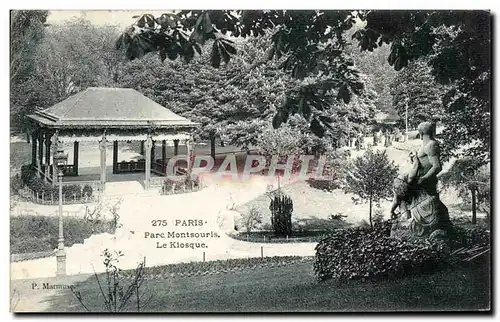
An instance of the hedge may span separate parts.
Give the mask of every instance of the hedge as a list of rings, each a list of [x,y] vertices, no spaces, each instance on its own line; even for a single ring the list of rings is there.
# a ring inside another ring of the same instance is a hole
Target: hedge
[[[181,180],[173,180],[168,178],[164,180],[162,184],[161,193],[165,195],[179,193],[177,192],[182,192],[187,191],[185,192],[195,191],[199,190],[200,186],[200,180],[198,176],[194,179],[187,175],[185,177]]]
[[[21,168],[21,178],[22,184],[26,186],[37,195],[43,195],[45,201],[52,201],[50,200],[58,201],[59,197],[59,189],[58,185],[53,186],[52,184],[47,183],[42,179],[37,177],[33,166],[29,165],[23,165]],[[79,201],[83,199],[92,197],[93,191],[92,187],[89,185],[82,186],[77,184],[72,184],[70,185],[64,185],[62,188],[63,200],[72,200]]]
[[[461,247],[489,246],[489,232],[479,229],[469,230],[457,227],[449,243],[433,242],[423,239],[396,239],[390,237],[391,222],[387,221],[376,225],[374,228],[364,227],[359,227],[336,231],[332,235],[318,243],[315,256],[314,271],[319,280],[334,278],[342,280],[364,279],[369,280],[375,280],[395,278],[417,273],[430,272],[453,263],[453,259],[450,255],[452,250]]]

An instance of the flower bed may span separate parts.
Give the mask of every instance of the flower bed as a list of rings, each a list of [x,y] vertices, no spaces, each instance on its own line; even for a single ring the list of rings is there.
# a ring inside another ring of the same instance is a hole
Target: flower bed
[[[153,267],[145,267],[145,273],[146,277],[157,278],[163,278],[189,276],[206,275],[225,273],[261,267],[270,267],[294,264],[298,262],[311,261],[313,258],[294,256],[273,256],[275,257],[252,258],[248,258],[221,260],[202,262],[193,262],[187,263],[171,264]],[[123,271],[124,277],[133,277],[133,270]]]

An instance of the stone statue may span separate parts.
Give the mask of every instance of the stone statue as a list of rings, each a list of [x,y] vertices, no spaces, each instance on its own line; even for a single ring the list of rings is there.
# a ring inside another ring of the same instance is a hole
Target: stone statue
[[[412,165],[412,169],[406,174],[397,177],[394,182],[394,198],[391,210],[391,216],[395,220],[392,229],[391,235],[396,236],[409,235],[415,237],[423,237],[434,238],[448,234],[451,227],[449,219],[447,207],[441,202],[437,188],[437,175],[442,169],[440,158],[440,150],[439,143],[434,139],[435,125],[429,122],[423,122],[417,128],[423,141],[422,147],[417,151],[410,154]],[[400,212],[398,217],[395,212],[398,207]]]

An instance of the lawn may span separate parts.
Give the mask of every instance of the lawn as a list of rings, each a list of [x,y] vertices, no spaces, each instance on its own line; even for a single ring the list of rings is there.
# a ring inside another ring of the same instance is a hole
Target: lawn
[[[146,280],[145,290],[154,297],[142,311],[151,312],[207,312],[306,311],[387,311],[420,310],[484,310],[490,308],[490,281],[487,266],[477,267],[457,268],[426,275],[413,276],[398,280],[375,282],[367,282],[357,281],[342,283],[332,280],[317,282],[312,271],[312,261],[277,267],[266,267],[233,272],[226,274]],[[102,311],[101,296],[94,276],[76,285],[91,311]],[[50,306],[46,310],[51,312],[68,311],[83,311],[82,306],[69,290],[62,290],[59,294],[49,299]],[[133,302],[127,309],[133,311]]]

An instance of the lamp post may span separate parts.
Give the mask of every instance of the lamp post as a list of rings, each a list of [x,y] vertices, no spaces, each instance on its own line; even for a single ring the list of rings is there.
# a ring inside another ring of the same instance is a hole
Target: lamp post
[[[57,149],[57,151],[53,157],[54,162],[57,166],[58,174],[57,173],[59,184],[59,226],[58,245],[58,249],[56,254],[57,266],[56,276],[66,275],[66,255],[64,247],[63,221],[62,202],[62,182],[64,166],[65,166],[67,162],[68,156],[62,149]]]
[[[408,100],[406,100],[405,111],[405,132],[404,141],[407,142],[408,140]]]

